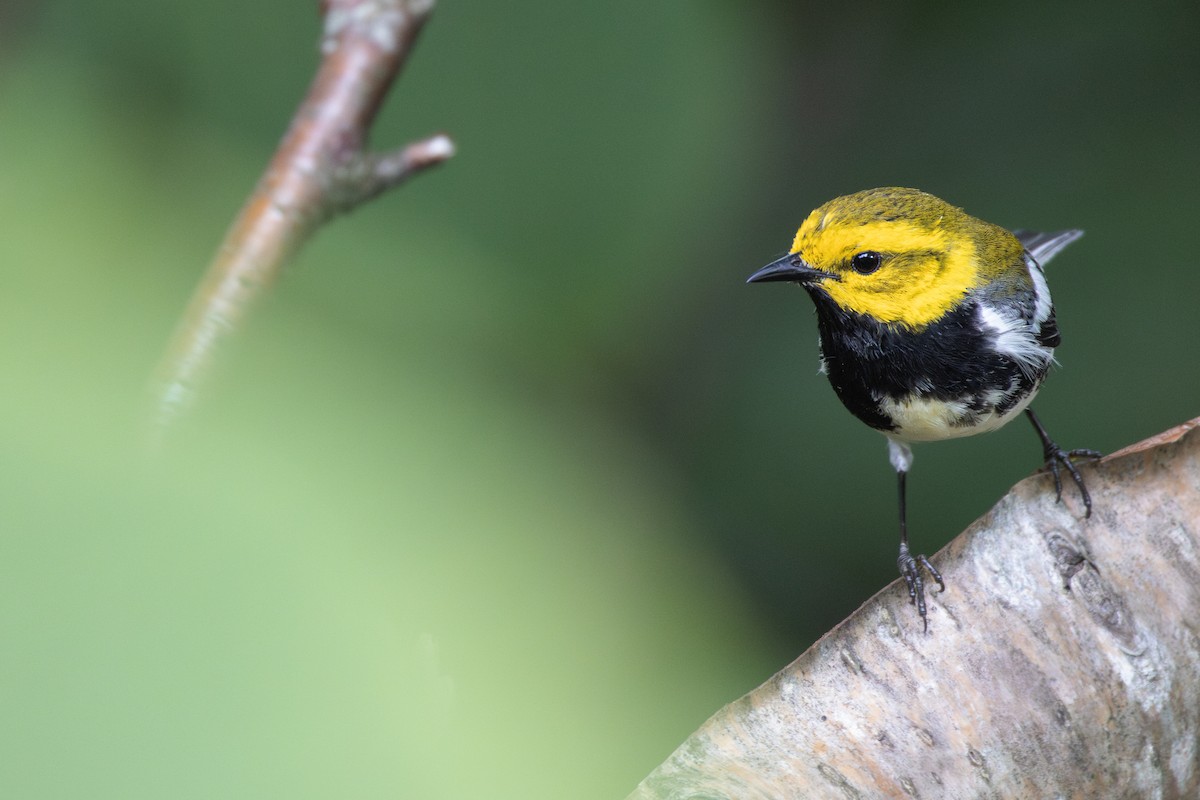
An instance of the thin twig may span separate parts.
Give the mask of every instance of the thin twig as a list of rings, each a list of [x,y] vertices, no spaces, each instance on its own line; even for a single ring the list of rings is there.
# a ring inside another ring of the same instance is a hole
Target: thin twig
[[[321,0],[324,22],[319,69],[285,136],[262,178],[233,224],[186,309],[156,373],[153,385],[152,437],[156,442],[192,405],[222,341],[235,331],[307,237],[334,214],[347,211],[453,155],[455,145],[441,133],[391,152],[377,154],[366,151],[367,134],[387,92],[406,59],[419,32],[433,8],[434,0]]]

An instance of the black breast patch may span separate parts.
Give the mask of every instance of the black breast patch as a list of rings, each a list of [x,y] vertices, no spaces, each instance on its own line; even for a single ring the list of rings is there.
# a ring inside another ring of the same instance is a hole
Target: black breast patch
[[[866,424],[881,431],[892,431],[897,426],[879,409],[882,398],[900,400],[914,395],[924,398],[967,403],[969,409],[981,414],[994,410],[1002,413],[1015,405],[1041,382],[1046,370],[1027,378],[1014,360],[996,351],[978,324],[977,302],[969,301],[919,332],[890,328],[870,318],[842,309],[819,289],[809,290],[817,307],[822,356],[828,378],[838,396],[847,409]],[[998,404],[996,390],[1004,393]]]

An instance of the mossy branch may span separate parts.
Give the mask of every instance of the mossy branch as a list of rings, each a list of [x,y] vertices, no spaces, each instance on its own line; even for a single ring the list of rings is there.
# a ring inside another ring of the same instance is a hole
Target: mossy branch
[[[232,226],[184,312],[152,384],[151,438],[156,442],[193,403],[221,345],[240,325],[292,256],[315,229],[336,213],[347,211],[453,155],[455,146],[447,136],[438,134],[388,153],[371,153],[365,148],[369,130],[391,85],[403,65],[434,4],[433,0],[323,0],[320,7],[323,16],[322,57],[316,76],[268,168]]]
[[[629,800],[764,800],[768,798],[1019,798],[1200,797],[1200,429],[1200,418],[1084,468],[1095,503],[1090,519],[1075,505],[1056,504],[1050,478],[1042,474],[1024,481],[935,557],[949,590],[932,598],[929,633],[924,635],[899,581],[886,588],[767,683],[717,713],[639,786]]]

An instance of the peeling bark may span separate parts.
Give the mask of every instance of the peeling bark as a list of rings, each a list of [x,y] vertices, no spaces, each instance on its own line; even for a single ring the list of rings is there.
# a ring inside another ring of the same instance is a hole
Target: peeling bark
[[[1200,794],[1200,432],[1200,418],[1082,469],[1095,504],[1089,519],[1071,496],[1056,504],[1050,476],[1041,474],[1022,481],[991,510],[935,557],[949,590],[931,598],[929,634],[923,635],[900,582],[893,583],[762,686],[718,712],[641,784],[629,800],[761,800],[767,798],[1195,798]]]

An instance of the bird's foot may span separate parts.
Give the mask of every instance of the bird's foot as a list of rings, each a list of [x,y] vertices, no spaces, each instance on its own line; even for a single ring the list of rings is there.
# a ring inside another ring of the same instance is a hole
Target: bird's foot
[[[1065,468],[1078,488],[1085,507],[1085,517],[1090,517],[1092,509],[1092,502],[1084,481],[1072,459],[1085,459],[1093,462],[1103,457],[1102,453],[1089,449],[1076,449],[1068,451],[1062,449],[1052,440],[1047,437],[1044,442],[1044,469],[1050,472],[1053,478],[1056,491],[1056,502],[1061,502],[1062,494],[1061,468]]]
[[[907,543],[901,543],[897,563],[900,573],[904,579],[907,587],[911,603],[915,605],[923,623],[924,631],[928,632],[928,623],[925,596],[925,582],[921,574],[922,568],[938,584],[940,593],[945,591],[945,584],[941,575],[924,554],[912,555],[909,550]]]

